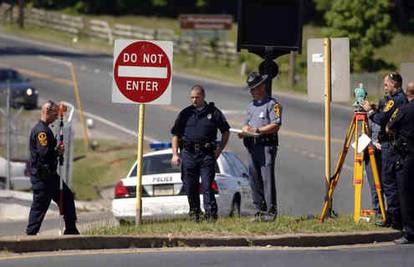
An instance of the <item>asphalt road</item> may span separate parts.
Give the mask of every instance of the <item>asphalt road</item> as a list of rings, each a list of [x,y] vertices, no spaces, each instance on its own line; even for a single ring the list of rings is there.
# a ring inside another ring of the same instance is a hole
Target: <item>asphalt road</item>
[[[86,111],[135,132],[137,128],[137,116],[138,106],[111,103],[112,58],[106,55],[72,51],[58,47],[47,46],[26,40],[13,38],[0,34],[0,66],[9,66],[17,68],[32,79],[39,92],[42,99],[64,100],[75,103],[74,95],[70,81],[70,71],[68,67],[52,60],[58,59],[71,61],[76,65],[80,91],[83,106]],[[279,99],[284,108],[283,115],[283,127],[280,133],[280,145],[277,163],[277,185],[279,209],[283,214],[302,215],[320,212],[324,195],[324,180],[323,105],[313,104],[302,99],[288,96],[280,96]],[[188,91],[193,84],[200,83],[204,85],[207,91],[207,101],[214,101],[219,108],[223,109],[232,127],[241,128],[245,108],[250,99],[249,93],[237,87],[197,78],[188,78],[174,73],[172,84],[172,105],[166,106],[146,105],[145,136],[147,141],[159,140],[164,141],[170,138],[169,131],[179,110],[189,104]],[[351,166],[353,155],[349,155],[340,183],[336,191],[334,208],[341,213],[350,213],[353,209],[353,194]],[[333,125],[332,133],[333,139],[333,166],[335,166],[336,159],[352,115],[351,109],[336,106],[332,109]],[[228,148],[237,152],[242,159],[246,161],[246,153],[241,141],[233,134]],[[369,208],[369,194],[365,188],[362,206]],[[130,142],[136,141],[132,135]]]
[[[334,267],[338,266],[367,267],[386,267],[390,266],[409,267],[414,266],[413,245],[401,246],[392,246],[356,247],[321,249],[297,249],[263,248],[227,248],[205,249],[201,248],[195,249],[188,248],[168,249],[115,250],[100,251],[62,252],[15,255],[8,255],[0,256],[0,266],[12,267],[17,266],[40,266],[44,267],[55,266],[63,267],[68,266],[122,266],[126,267],[131,266],[230,266],[273,266],[318,267],[327,266]]]

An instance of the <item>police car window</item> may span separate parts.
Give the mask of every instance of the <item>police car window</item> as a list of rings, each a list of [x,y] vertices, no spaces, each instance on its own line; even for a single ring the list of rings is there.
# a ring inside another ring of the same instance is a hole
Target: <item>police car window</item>
[[[247,173],[246,167],[245,166],[242,161],[238,158],[236,154],[229,152],[225,154],[228,159],[229,165],[232,171],[234,176],[241,177],[243,176],[243,173]]]
[[[229,153],[229,155],[231,158],[235,168],[238,176],[243,176],[243,174],[247,174],[248,171],[247,170],[246,166],[244,164],[237,155],[233,153]]]
[[[232,163],[232,159],[229,157],[229,153],[228,152],[224,152],[223,151],[222,156],[224,159],[224,161],[222,173],[229,174],[227,175],[233,176],[237,176],[237,173],[234,168]]]
[[[145,157],[143,159],[143,170],[142,175],[160,174],[163,173],[172,173],[181,172],[180,167],[171,166],[171,154],[163,154],[161,155],[157,155]],[[137,167],[136,164],[133,170],[130,175],[130,177],[135,177],[137,173]]]

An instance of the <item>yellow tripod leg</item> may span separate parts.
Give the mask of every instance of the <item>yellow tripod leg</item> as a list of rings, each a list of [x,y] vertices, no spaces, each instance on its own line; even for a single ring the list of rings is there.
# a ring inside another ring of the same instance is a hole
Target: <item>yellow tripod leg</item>
[[[322,222],[323,223],[331,206],[333,193],[339,180],[341,171],[346,158],[347,153],[349,149],[351,141],[352,141],[352,134],[355,128],[355,119],[353,118],[348,128],[344,143],[343,148],[341,152],[336,166],[334,175],[332,177],[329,182],[329,188],[326,196],[324,202],[320,218],[320,222]]]
[[[355,140],[354,163],[354,180],[353,178],[354,186],[354,222],[359,224],[361,212],[361,194],[363,182],[363,161],[364,157],[363,150],[360,154],[358,151],[359,126],[359,121],[362,121],[362,133],[364,133],[365,126],[364,128],[365,121],[360,119],[361,117],[358,113],[356,120],[355,136]]]

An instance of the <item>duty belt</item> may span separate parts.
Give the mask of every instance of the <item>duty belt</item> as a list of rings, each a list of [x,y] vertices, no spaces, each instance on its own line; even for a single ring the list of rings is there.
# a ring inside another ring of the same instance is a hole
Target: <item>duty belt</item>
[[[267,145],[278,145],[278,138],[277,134],[265,134],[267,135],[262,135],[255,137],[245,137],[244,140],[245,142],[249,143]]]
[[[198,151],[202,150],[209,151],[213,151],[216,149],[216,145],[215,142],[183,142],[183,148],[189,151]]]

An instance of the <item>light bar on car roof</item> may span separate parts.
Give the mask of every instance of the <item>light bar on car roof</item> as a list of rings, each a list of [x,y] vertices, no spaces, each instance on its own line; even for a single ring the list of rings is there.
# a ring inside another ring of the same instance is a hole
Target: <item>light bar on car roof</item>
[[[158,150],[171,148],[172,146],[170,142],[166,142],[164,143],[152,143],[150,144],[150,148],[153,150]]]

